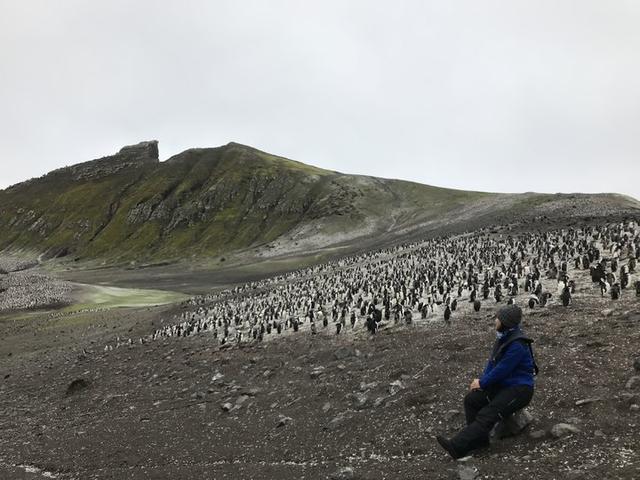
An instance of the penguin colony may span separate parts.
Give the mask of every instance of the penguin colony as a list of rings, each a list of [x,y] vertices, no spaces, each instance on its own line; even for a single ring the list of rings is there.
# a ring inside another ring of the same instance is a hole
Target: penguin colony
[[[635,221],[535,233],[499,234],[489,228],[467,234],[427,240],[356,255],[205,296],[194,297],[183,304],[185,312],[166,322],[170,324],[142,338],[123,340],[118,338],[115,345],[151,342],[158,339],[208,335],[212,341],[224,345],[263,341],[286,333],[309,332],[314,336],[322,329],[340,334],[347,329],[363,328],[373,335],[383,326],[390,323],[412,323],[417,320],[451,322],[459,302],[468,302],[477,313],[485,302],[512,303],[521,290],[528,293],[526,306],[533,309],[543,307],[556,299],[565,307],[570,308],[577,283],[570,276],[570,269],[589,270],[591,281],[600,286],[600,294],[617,301],[626,289],[640,297],[640,282],[635,271],[640,254],[640,231]],[[113,349],[114,345],[106,345],[105,350]]]

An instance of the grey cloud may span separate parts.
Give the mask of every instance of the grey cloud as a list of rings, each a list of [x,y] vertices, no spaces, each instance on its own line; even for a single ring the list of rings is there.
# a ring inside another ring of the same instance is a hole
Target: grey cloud
[[[190,147],[219,145],[233,140],[329,169],[411,180],[440,186],[489,191],[614,191],[640,197],[640,56],[640,3],[629,1],[396,1],[160,1],[0,0],[0,188],[56,168],[112,153],[123,145],[157,137],[164,158]]]

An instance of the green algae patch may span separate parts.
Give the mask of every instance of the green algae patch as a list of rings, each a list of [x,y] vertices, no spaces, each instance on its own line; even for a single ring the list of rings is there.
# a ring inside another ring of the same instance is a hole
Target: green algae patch
[[[61,311],[68,313],[91,309],[136,308],[158,306],[181,302],[190,297],[181,293],[160,290],[140,289],[123,288],[110,286],[82,284],[76,284],[78,289],[75,295],[77,302],[72,305],[65,308]]]

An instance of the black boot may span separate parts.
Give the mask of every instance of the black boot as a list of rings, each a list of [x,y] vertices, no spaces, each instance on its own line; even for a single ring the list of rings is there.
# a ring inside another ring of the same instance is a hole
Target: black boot
[[[458,459],[464,456],[458,452],[453,446],[449,440],[439,434],[436,439],[442,448],[448,452],[453,459]]]

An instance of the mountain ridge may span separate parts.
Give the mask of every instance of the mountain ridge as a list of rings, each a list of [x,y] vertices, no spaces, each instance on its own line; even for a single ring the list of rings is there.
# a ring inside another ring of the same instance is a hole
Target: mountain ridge
[[[217,147],[187,149],[161,162],[158,156],[158,141],[152,140],[124,147],[115,154],[54,170],[43,176],[0,190],[0,250],[28,250],[38,252],[44,258],[64,258],[76,261],[99,261],[111,264],[133,262],[182,261],[224,261],[226,256],[244,252],[246,258],[296,254],[393,242],[404,236],[469,223],[480,225],[548,216],[581,217],[639,214],[640,203],[629,197],[616,194],[511,194],[457,190],[400,180],[348,174],[324,169],[275,155],[235,142]]]

